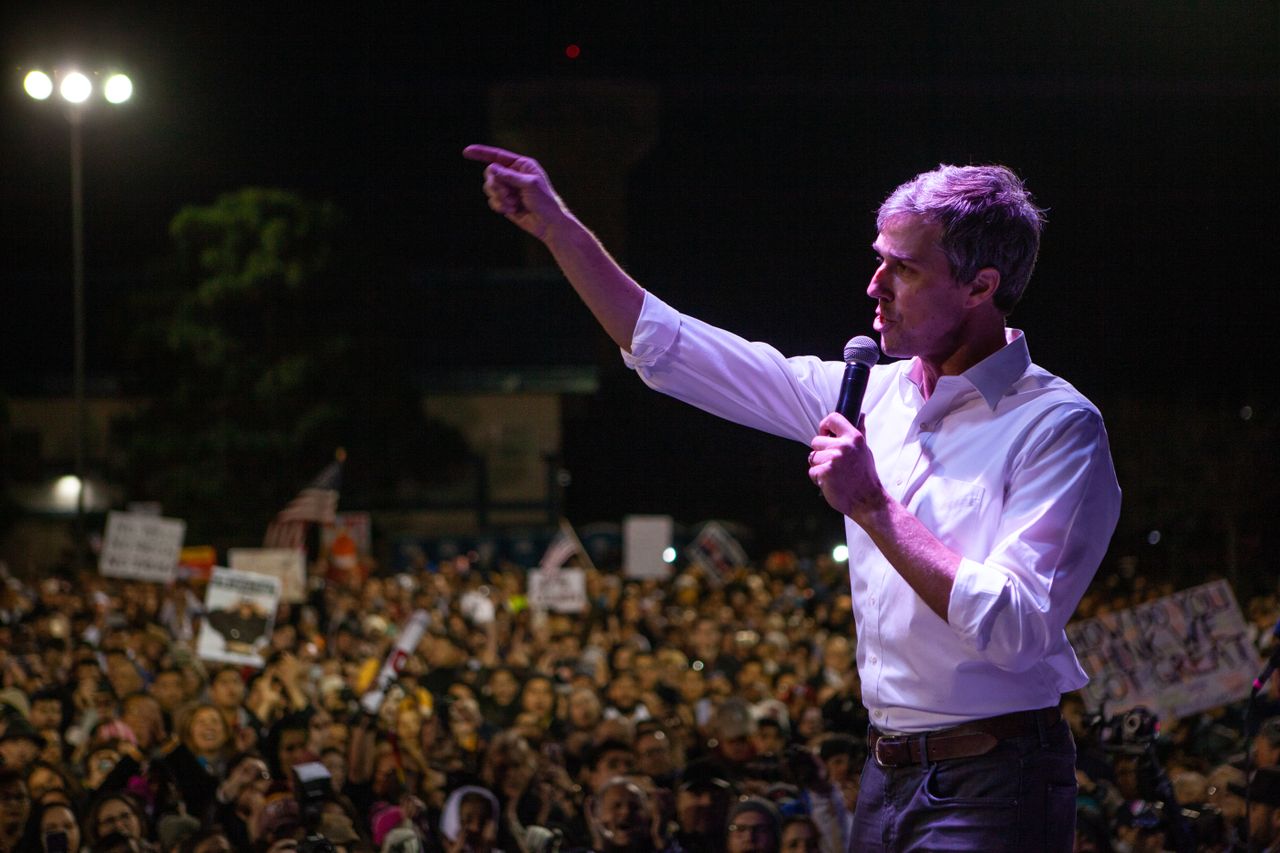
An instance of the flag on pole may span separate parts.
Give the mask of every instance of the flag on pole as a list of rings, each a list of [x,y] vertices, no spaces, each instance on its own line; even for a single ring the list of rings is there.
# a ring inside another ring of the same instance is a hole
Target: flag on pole
[[[685,550],[686,555],[689,560],[700,567],[712,583],[718,585],[727,577],[747,564],[746,553],[740,544],[722,525],[715,521],[709,521]]]
[[[539,568],[561,568],[576,556],[580,556],[583,562],[583,568],[595,568],[586,549],[582,544],[573,528],[566,519],[561,518],[559,529],[553,538],[539,563]]]
[[[310,523],[330,524],[334,521],[337,509],[343,464],[346,456],[345,451],[339,447],[335,454],[335,460],[324,469],[285,506],[268,526],[264,539],[264,548],[304,548],[307,528]]]

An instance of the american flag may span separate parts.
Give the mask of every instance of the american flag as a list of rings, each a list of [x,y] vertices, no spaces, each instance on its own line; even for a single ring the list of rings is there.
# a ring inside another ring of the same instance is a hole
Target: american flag
[[[337,509],[343,464],[345,460],[345,452],[340,449],[334,461],[324,469],[285,506],[268,526],[264,539],[264,548],[304,548],[307,528],[310,523],[330,524],[334,522]]]
[[[576,556],[581,557],[586,567],[593,568],[590,556],[582,544],[573,528],[566,519],[562,519],[557,533],[553,538],[539,563],[539,568],[561,568]]]

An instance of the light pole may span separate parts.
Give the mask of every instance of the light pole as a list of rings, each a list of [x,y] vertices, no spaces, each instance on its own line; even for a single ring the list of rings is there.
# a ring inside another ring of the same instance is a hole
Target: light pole
[[[55,89],[65,104],[64,113],[70,126],[70,149],[72,228],[73,309],[73,392],[75,411],[75,452],[74,473],[78,484],[76,500],[74,537],[76,571],[84,567],[86,535],[85,515],[87,420],[85,388],[85,333],[83,244],[84,240],[81,126],[94,92],[94,85],[90,77],[79,71],[54,69],[51,74],[40,70],[32,70],[24,77],[24,90],[37,101],[49,100]],[[111,104],[122,104],[130,99],[133,89],[130,77],[120,73],[107,73],[100,89],[103,98]],[[95,77],[104,76],[101,72],[92,72]]]

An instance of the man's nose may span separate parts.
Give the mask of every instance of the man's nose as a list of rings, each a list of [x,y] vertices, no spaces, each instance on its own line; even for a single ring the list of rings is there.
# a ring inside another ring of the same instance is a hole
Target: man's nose
[[[869,297],[877,300],[883,297],[887,292],[884,286],[884,279],[887,274],[886,267],[882,262],[872,276],[867,287],[866,292]]]

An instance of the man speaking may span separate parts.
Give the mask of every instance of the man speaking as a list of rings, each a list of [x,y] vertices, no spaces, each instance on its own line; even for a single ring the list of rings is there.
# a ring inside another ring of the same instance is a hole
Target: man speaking
[[[896,188],[877,215],[876,267],[866,291],[875,304],[874,326],[884,353],[904,360],[870,369],[858,423],[835,411],[845,365],[812,357],[791,357],[679,313],[634,282],[560,200],[536,160],[478,144],[463,154],[486,164],[484,188],[490,207],[544,243],[582,299],[648,386],[727,419],[809,444],[808,475],[832,507],[845,516],[861,695],[872,720],[850,850],[1071,851],[1075,808],[1074,745],[1058,710],[1060,695],[1087,682],[1063,629],[1099,565],[1118,518],[1120,495],[1100,414],[1074,387],[1031,363],[1025,336],[1004,323],[1030,280],[1044,219],[1017,176],[1006,168],[941,166]]]

